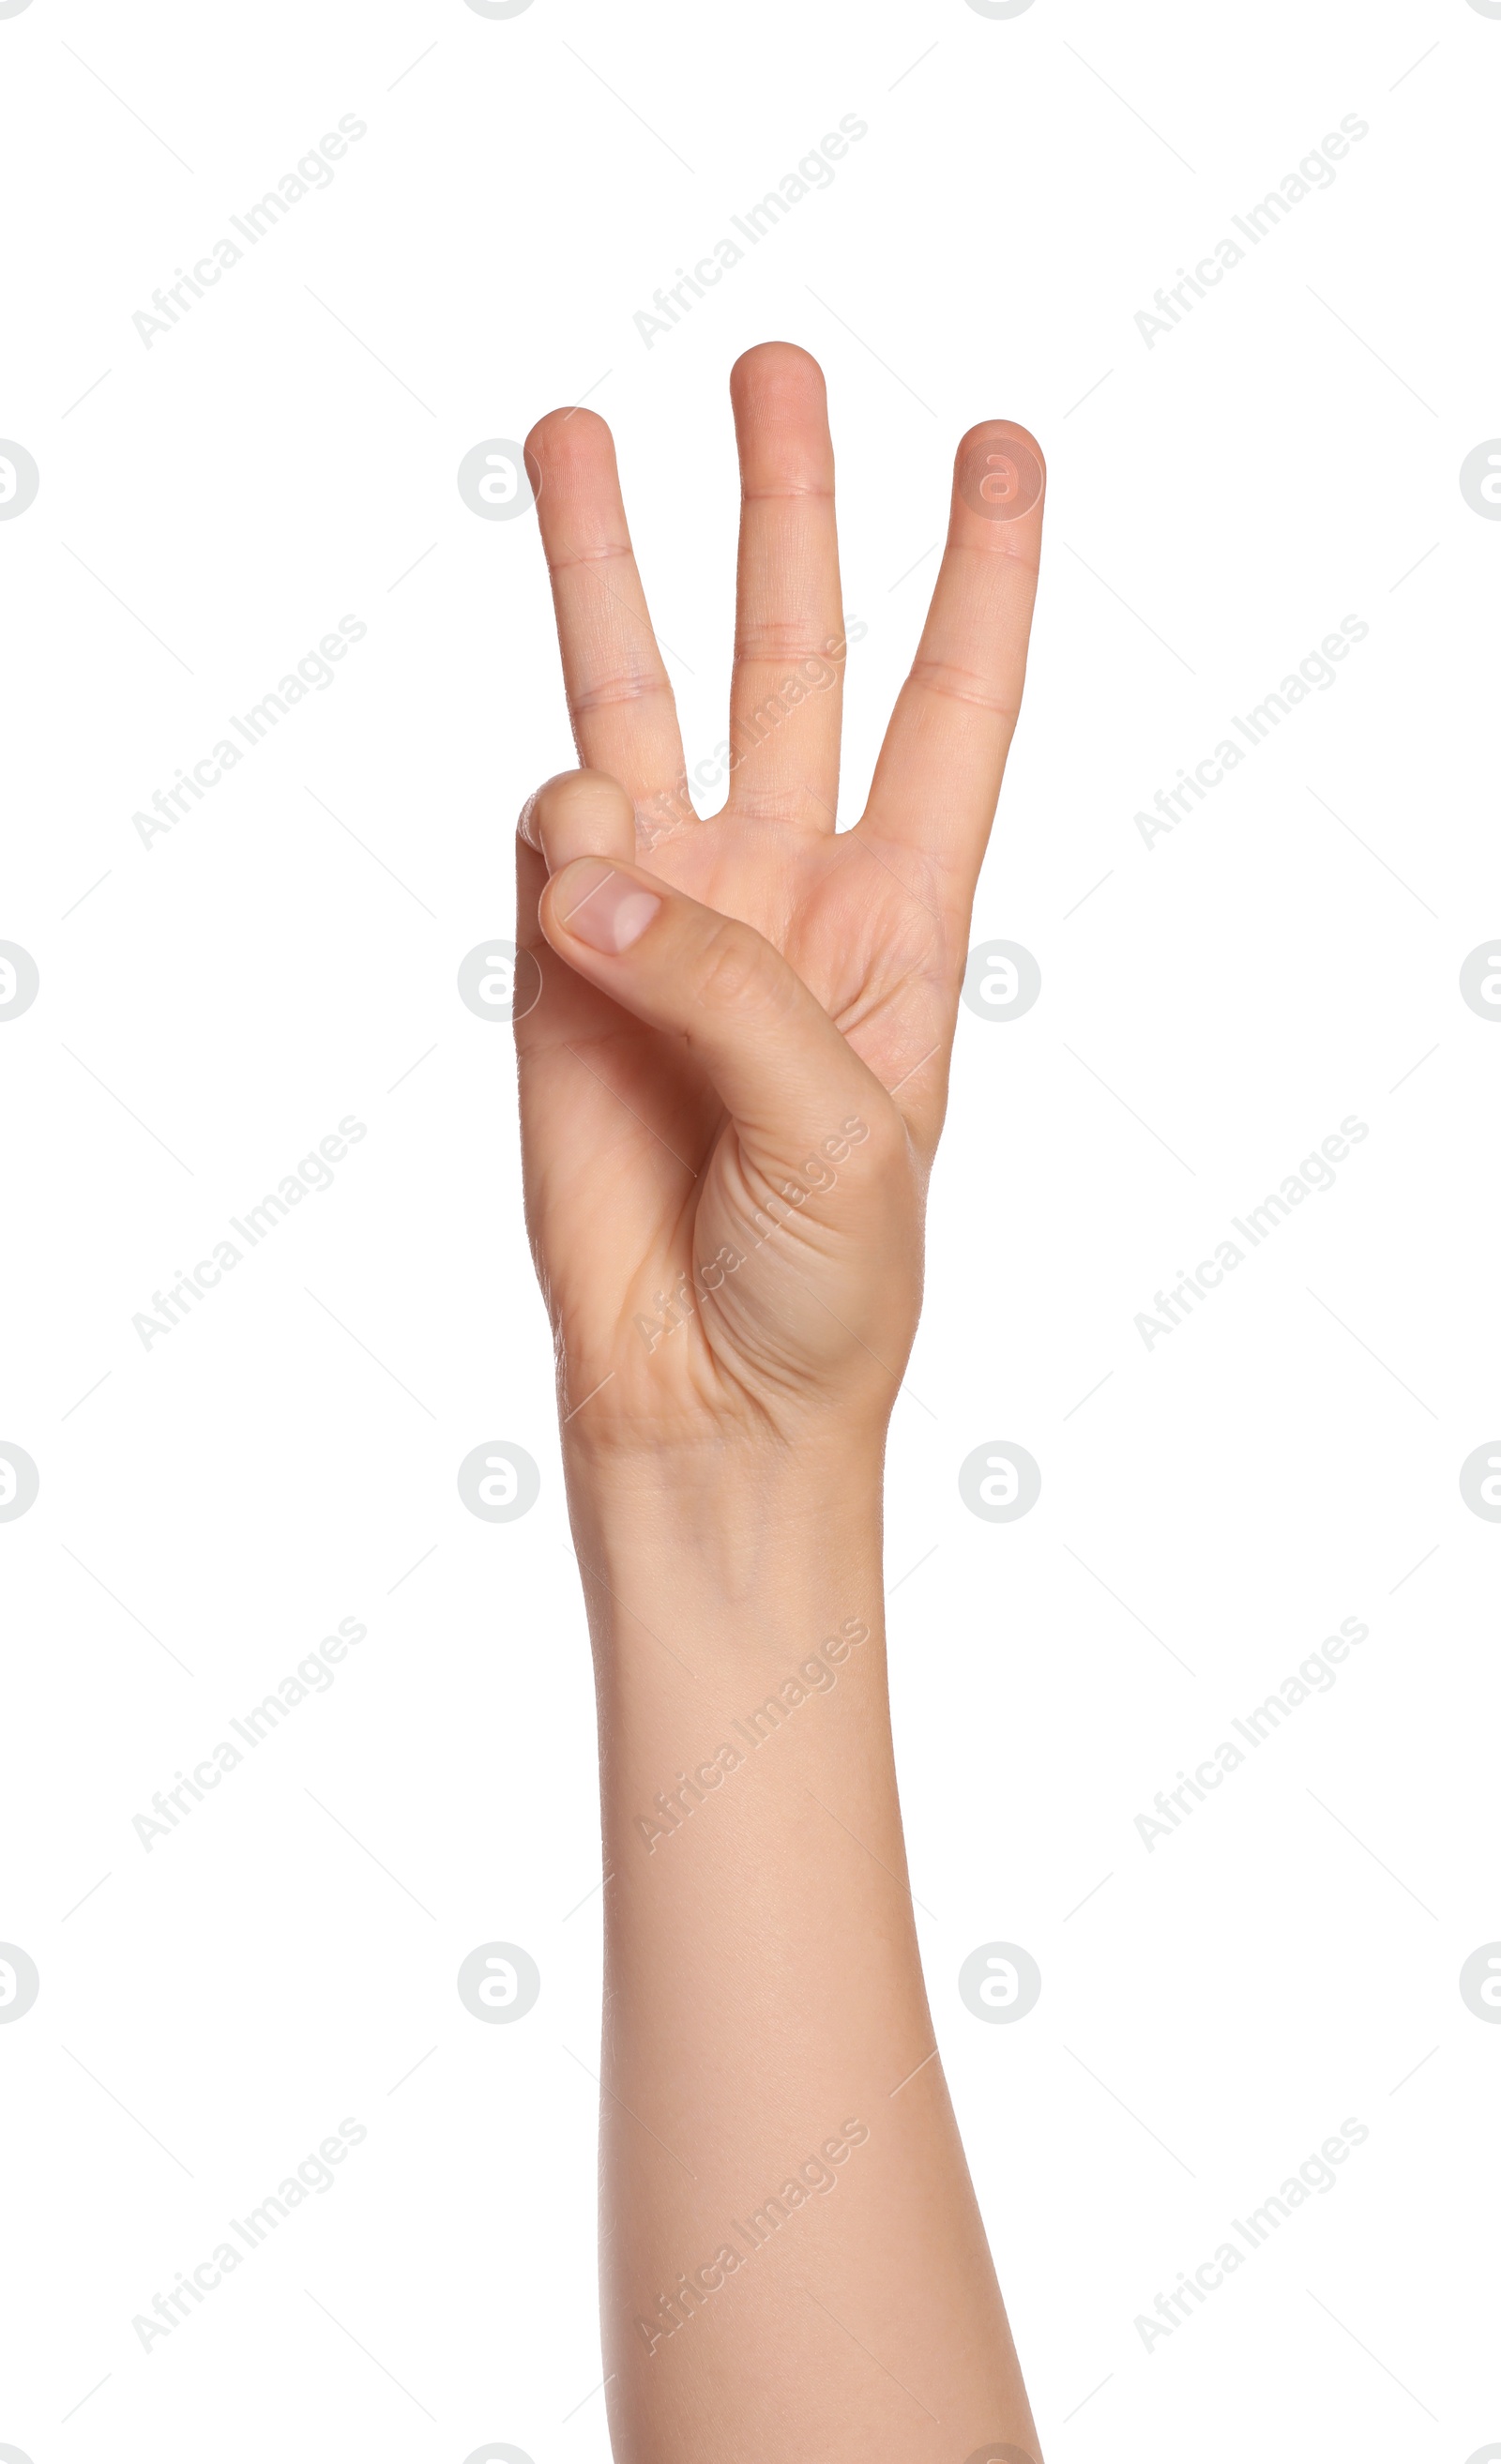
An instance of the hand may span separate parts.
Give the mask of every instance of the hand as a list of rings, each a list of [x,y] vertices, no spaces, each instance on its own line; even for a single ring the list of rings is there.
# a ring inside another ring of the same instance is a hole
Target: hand
[[[518,944],[540,962],[541,993],[517,1025],[528,1228],[556,1337],[566,1442],[593,1459],[752,1445],[790,1449],[852,1425],[882,1435],[918,1321],[925,1183],[940,1132],[972,900],[1021,696],[1041,534],[1042,456],[1023,429],[991,421],[959,445],[948,539],[918,655],[887,730],[863,819],[835,833],[844,636],[835,523],[833,460],[821,371],[802,350],[773,342],[748,352],[730,375],[743,487],[728,804],[707,821],[692,812],[675,709],[629,542],[609,429],[588,410],[551,413],[529,439],[580,770],[551,780],[524,807],[518,844]]]

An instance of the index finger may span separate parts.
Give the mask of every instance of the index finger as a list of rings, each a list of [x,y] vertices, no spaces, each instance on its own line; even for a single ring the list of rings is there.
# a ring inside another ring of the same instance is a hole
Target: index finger
[[[1046,474],[1041,451],[1030,433],[1012,422],[990,421],[969,429],[957,450],[946,546],[914,665],[899,697],[882,744],[860,829],[865,835],[925,853],[951,879],[955,894],[968,900],[983,860],[1021,699],[1040,551]]]
[[[570,717],[581,764],[619,779],[644,819],[658,828],[696,818],[686,801],[684,756],[673,693],[655,636],[627,527],[610,429],[597,414],[583,408],[551,413],[533,429],[526,447],[538,468],[537,518],[550,574]]]

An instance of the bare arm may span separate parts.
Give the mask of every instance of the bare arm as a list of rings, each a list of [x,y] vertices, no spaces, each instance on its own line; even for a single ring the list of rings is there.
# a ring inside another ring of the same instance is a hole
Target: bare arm
[[[1036,2460],[1037,2444],[933,2041],[906,1885],[885,1683],[880,1515],[883,1433],[918,1318],[925,1177],[939,1131],[970,902],[1020,694],[1040,532],[1041,458],[1021,431],[992,422],[961,443],[950,538],[924,640],[857,831],[834,833],[842,634],[823,382],[804,353],[774,344],[747,355],[732,378],[744,491],[729,806],[710,823],[691,816],[672,705],[631,558],[607,429],[585,412],[545,421],[531,442],[582,771],[548,783],[522,816],[519,935],[542,965],[542,994],[518,1026],[530,1228],[556,1331],[570,1504],[596,1647],[607,1881],[602,2214],[604,2330],[612,2433],[621,2463]]]

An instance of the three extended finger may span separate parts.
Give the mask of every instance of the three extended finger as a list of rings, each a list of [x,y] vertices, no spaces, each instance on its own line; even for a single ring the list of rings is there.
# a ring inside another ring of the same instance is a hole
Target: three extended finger
[[[538,477],[538,521],[550,574],[569,711],[581,763],[618,778],[651,826],[693,818],[682,782],[685,763],[674,696],[650,619],[625,517],[611,432],[595,413],[582,409],[551,412],[533,429],[526,447]]]
[[[992,420],[968,431],[956,454],[947,541],[917,656],[896,705],[880,755],[861,828],[868,837],[925,853],[964,901],[971,895],[985,851],[1022,696],[1041,541],[1046,472],[1036,440],[1013,423]]]

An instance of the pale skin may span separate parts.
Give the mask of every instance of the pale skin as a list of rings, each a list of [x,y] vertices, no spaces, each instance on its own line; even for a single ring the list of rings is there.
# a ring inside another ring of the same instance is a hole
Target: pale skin
[[[517,1026],[528,1228],[555,1331],[570,1511],[594,1637],[606,1872],[600,2265],[607,2404],[619,2464],[1039,2464],[1039,2446],[944,2079],[919,1961],[895,1779],[884,1666],[880,1502],[884,1437],[919,1317],[925,1186],[940,1130],[973,897],[1020,701],[1041,538],[1041,451],[1012,422],[984,422],[959,443],[949,534],[925,627],[858,825],[836,832],[843,626],[824,380],[807,353],[777,342],[748,352],[730,377],[743,490],[728,804],[705,820],[687,803],[675,705],[629,543],[609,429],[589,410],[551,413],[528,440],[580,769],[549,781],[520,820],[517,942],[540,962],[541,989]]]

